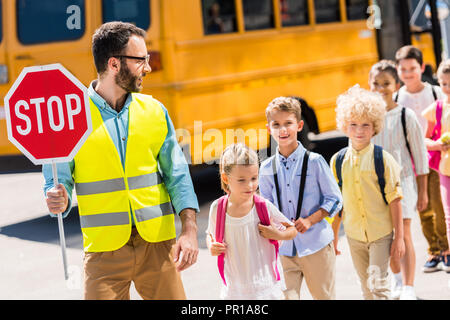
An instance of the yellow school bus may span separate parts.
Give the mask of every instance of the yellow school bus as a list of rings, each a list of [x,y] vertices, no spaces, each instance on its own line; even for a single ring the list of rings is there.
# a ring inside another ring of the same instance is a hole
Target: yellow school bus
[[[179,142],[192,164],[204,163],[216,159],[226,144],[242,139],[255,149],[265,149],[269,144],[264,110],[268,103],[277,96],[298,96],[306,100],[311,107],[308,127],[316,133],[335,129],[335,102],[338,95],[356,83],[367,88],[369,67],[379,59],[377,32],[368,22],[373,17],[368,7],[373,5],[373,1],[357,0],[38,0],[0,0],[0,98],[1,102],[23,67],[60,62],[86,86],[97,77],[91,53],[91,38],[96,28],[105,22],[117,20],[131,22],[147,31],[147,45],[150,50],[152,71],[145,79],[143,92],[152,95],[166,106],[177,130]],[[0,106],[0,155],[12,155],[20,153],[7,139],[4,108]]]

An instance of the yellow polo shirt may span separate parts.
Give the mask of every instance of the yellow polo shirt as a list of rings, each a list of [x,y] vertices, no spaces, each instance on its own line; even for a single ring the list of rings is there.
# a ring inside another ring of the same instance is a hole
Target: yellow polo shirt
[[[384,202],[377,178],[374,165],[374,146],[371,142],[367,147],[360,151],[356,151],[350,145],[347,151],[342,164],[342,179],[343,181],[342,192],[344,204],[344,210],[343,221],[346,235],[351,238],[359,241],[368,242],[373,242],[387,235],[393,231],[393,225],[389,207]],[[402,198],[402,191],[400,185],[400,177],[401,167],[389,153],[383,150],[383,156],[385,172],[385,179],[386,183],[385,190],[386,199],[389,203],[398,198]],[[332,157],[330,164],[334,175],[337,181],[335,162],[337,154]]]

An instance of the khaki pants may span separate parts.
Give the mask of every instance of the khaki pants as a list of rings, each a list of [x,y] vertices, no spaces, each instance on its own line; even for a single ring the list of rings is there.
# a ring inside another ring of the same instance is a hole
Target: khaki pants
[[[335,300],[335,266],[336,258],[332,241],[327,246],[315,253],[307,256],[301,257],[296,256],[292,257],[288,256],[280,255],[283,268],[286,286],[285,297],[288,300],[296,300],[300,299],[300,291],[303,279],[304,278],[313,299],[318,300]]]
[[[84,261],[85,283],[85,300],[130,300],[129,290],[132,280],[137,291],[143,299],[148,300],[152,299],[157,300],[182,300],[186,299],[184,289],[181,280],[180,274],[176,271],[171,252],[175,239],[156,243],[149,243],[142,239],[134,227],[128,243],[116,251],[104,252],[85,253]]]
[[[448,249],[448,245],[446,231],[445,216],[442,204],[441,196],[439,191],[440,187],[439,174],[434,170],[430,169],[430,172],[428,176],[428,191],[429,203],[427,209],[424,211],[419,213],[423,233],[429,245],[428,252],[431,255],[439,255],[441,251],[445,251]]]
[[[379,300],[390,299],[390,286],[388,280],[388,272],[391,246],[393,239],[393,233],[392,233],[375,241],[371,242],[363,242],[347,237],[354,266],[361,282],[361,286],[363,293],[364,300]]]

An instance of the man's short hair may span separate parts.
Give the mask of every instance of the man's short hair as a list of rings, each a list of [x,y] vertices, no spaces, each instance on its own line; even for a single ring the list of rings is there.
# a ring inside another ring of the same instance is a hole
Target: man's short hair
[[[101,74],[107,70],[108,60],[113,56],[122,54],[126,48],[129,40],[132,35],[136,35],[145,38],[146,32],[142,29],[130,23],[119,22],[109,22],[102,25],[96,30],[92,38],[92,50],[94,61],[98,74]]]
[[[423,55],[421,51],[421,50],[416,47],[411,45],[407,45],[402,47],[396,51],[395,57],[395,61],[397,65],[399,64],[400,60],[407,59],[415,59],[422,67],[423,61]]]
[[[270,122],[270,118],[272,113],[278,111],[285,111],[294,114],[298,122],[302,121],[301,120],[301,108],[300,103],[297,99],[289,97],[277,97],[271,101],[266,109],[266,117],[268,122]]]

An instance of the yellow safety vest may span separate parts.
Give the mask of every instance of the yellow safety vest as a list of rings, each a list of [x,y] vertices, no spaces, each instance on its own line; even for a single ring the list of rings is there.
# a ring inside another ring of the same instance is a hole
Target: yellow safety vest
[[[104,123],[99,110],[90,99],[90,106],[93,130],[75,157],[74,179],[77,195],[81,227],[85,252],[99,252],[116,250],[125,245],[131,235],[131,215],[132,213],[138,231],[142,238],[149,242],[158,242],[172,239],[176,237],[173,211],[169,195],[158,170],[157,157],[167,134],[167,125],[165,115],[159,103],[150,96],[132,93],[132,103],[129,106],[129,124],[125,166],[123,167],[119,155]]]

